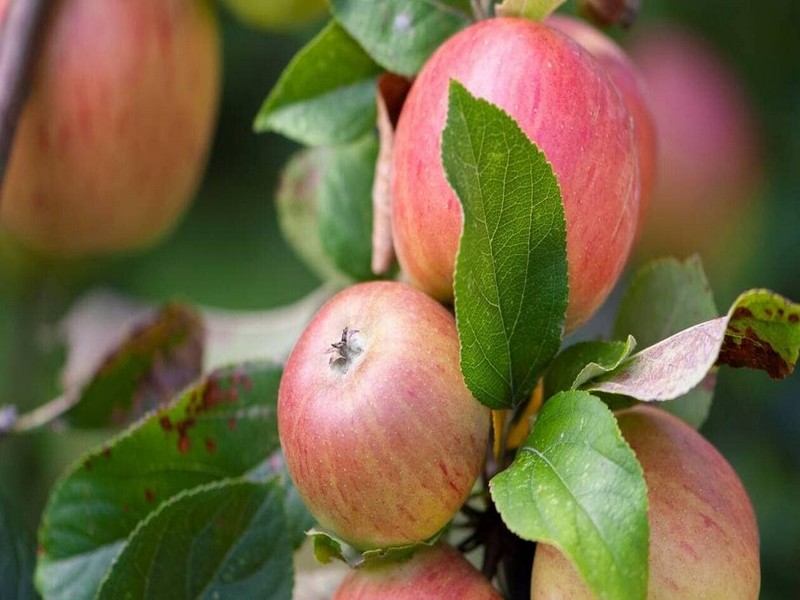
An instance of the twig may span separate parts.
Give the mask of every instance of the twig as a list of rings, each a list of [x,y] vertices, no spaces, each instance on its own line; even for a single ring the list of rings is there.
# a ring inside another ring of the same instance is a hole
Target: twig
[[[10,0],[0,33],[0,190],[3,180],[21,110],[29,88],[29,73],[33,62],[38,34],[44,22],[47,9],[52,5],[52,0]]]
[[[29,412],[9,420],[4,428],[0,422],[0,438],[5,434],[14,433],[18,434],[29,432],[49,424],[72,408],[80,400],[80,394],[73,393],[60,396],[44,404]],[[9,417],[13,415],[15,411],[13,407],[2,409]]]

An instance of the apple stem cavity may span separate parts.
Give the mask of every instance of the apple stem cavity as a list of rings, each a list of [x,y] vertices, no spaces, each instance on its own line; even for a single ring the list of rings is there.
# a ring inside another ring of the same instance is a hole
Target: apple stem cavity
[[[340,341],[331,344],[327,351],[331,356],[329,360],[329,364],[332,369],[342,374],[346,373],[353,363],[355,358],[362,354],[364,350],[359,334],[359,330],[352,329],[344,327]]]

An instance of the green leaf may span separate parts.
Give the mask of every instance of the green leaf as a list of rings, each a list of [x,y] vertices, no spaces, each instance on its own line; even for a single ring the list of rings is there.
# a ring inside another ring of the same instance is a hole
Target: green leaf
[[[376,133],[372,132],[359,140],[349,145],[328,149],[329,155],[322,178],[319,199],[319,233],[326,255],[332,259],[339,271],[357,281],[375,279],[371,269],[373,212],[372,201],[372,189],[378,152],[378,141]]]
[[[528,398],[541,374],[559,349],[567,303],[566,225],[559,187],[551,167],[544,156],[504,111],[483,100],[475,99],[459,82],[451,82],[448,117],[442,140],[442,158],[447,177],[462,203],[464,214],[464,227],[457,256],[455,278],[455,308],[461,346],[461,368],[468,386],[477,399],[491,408],[513,407]]]
[[[546,402],[531,433],[510,467],[493,478],[490,483],[492,498],[505,523],[512,532],[526,540],[543,542],[559,548],[573,563],[592,591],[599,597],[614,598],[644,599],[647,591],[649,528],[647,518],[647,491],[643,473],[634,453],[622,437],[612,412],[598,399],[583,391],[561,392]]]
[[[781,378],[789,375],[794,369],[800,354],[800,306],[766,290],[752,290],[741,295],[732,306],[727,315],[692,327],[633,355],[616,370],[589,383],[586,387],[591,390],[630,396],[640,400],[669,400],[679,397],[704,381],[715,364],[728,364],[735,367],[746,367],[764,370],[774,378]]]
[[[556,10],[560,6],[564,4],[565,0],[504,0],[495,8],[497,16],[504,17],[518,17],[542,21]]]
[[[255,469],[279,448],[275,407],[281,370],[275,365],[254,363],[214,372],[168,407],[159,410],[76,463],[55,488],[45,509],[39,534],[40,558],[36,573],[37,588],[47,597],[93,598],[100,582],[132,531],[161,503],[182,491],[222,479],[242,476]]]
[[[127,598],[259,598],[290,599],[292,594],[293,569],[291,548],[283,511],[283,491],[279,482],[274,479],[267,483],[225,480],[183,492],[163,504],[138,526],[115,561],[96,596],[97,600]]]
[[[615,369],[630,355],[636,345],[636,340],[629,335],[626,341],[605,341],[595,340],[576,343],[560,352],[548,368],[544,382],[544,397],[548,398],[558,392],[577,389],[586,382],[592,379]]]
[[[83,383],[78,403],[66,414],[70,424],[77,427],[96,428],[129,423],[148,411],[157,407],[198,377],[202,371],[204,344],[204,326],[200,316],[193,308],[172,302],[150,317],[137,323],[133,330],[112,349],[93,370],[88,383]],[[70,340],[69,353],[82,353],[85,349],[78,346],[91,346],[95,348],[100,345],[94,334]],[[72,362],[70,368],[85,368]]]
[[[26,529],[21,515],[16,513],[6,501],[0,494],[0,598],[6,599],[25,600],[39,598],[33,586],[33,573],[35,561],[33,537]]]
[[[431,54],[448,38],[471,23],[470,15],[462,8],[465,3],[443,0],[394,0],[390,2],[375,2],[371,0],[331,0],[331,6],[334,17],[363,47],[377,62],[389,71],[411,77],[418,72]]]
[[[655,260],[638,270],[623,297],[617,315],[613,336],[620,339],[629,334],[635,337],[643,349],[696,324],[713,319],[719,315],[710,286],[699,258],[694,256],[681,263],[674,259]],[[712,377],[690,390],[682,396],[660,406],[696,428],[700,427],[707,418],[713,398],[714,382]]]
[[[381,69],[347,33],[336,22],[332,22],[295,56],[281,76],[256,117],[253,128],[258,132],[275,131],[306,145],[331,145],[348,142],[359,137],[376,125],[376,106],[375,85]]]
[[[307,535],[311,536],[315,558],[322,564],[327,564],[334,560],[339,560],[345,562],[352,568],[357,568],[401,561],[408,559],[420,548],[433,546],[441,535],[437,533],[432,539],[418,543],[379,549],[375,549],[364,551],[359,550],[337,536],[321,530],[310,530]]]

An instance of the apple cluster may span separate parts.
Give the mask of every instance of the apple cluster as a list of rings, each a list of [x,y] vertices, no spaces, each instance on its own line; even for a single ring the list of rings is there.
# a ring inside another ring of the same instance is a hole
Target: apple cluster
[[[360,569],[349,574],[336,598],[500,598],[487,580],[449,546],[436,541],[471,494],[486,465],[492,413],[467,390],[459,365],[459,338],[452,312],[454,265],[463,223],[460,201],[446,179],[441,159],[450,80],[461,82],[469,92],[504,109],[546,156],[560,186],[565,214],[569,292],[565,330],[574,331],[592,317],[618,281],[642,225],[655,178],[656,134],[644,81],[631,60],[609,38],[581,21],[556,15],[542,22],[518,18],[488,18],[459,31],[436,50],[416,77],[399,115],[393,147],[391,191],[392,230],[398,259],[406,283],[384,281],[357,284],[337,294],[319,310],[300,337],[285,366],[277,403],[279,432],[288,470],[304,502],[323,529],[361,552],[425,544],[409,561]],[[738,478],[722,456],[691,427],[658,409],[638,407],[618,413],[619,427],[643,466],[650,504],[650,598],[755,598],[759,582],[758,537],[752,506]],[[532,598],[578,598],[591,596],[577,572],[558,549],[540,543],[533,563]]]

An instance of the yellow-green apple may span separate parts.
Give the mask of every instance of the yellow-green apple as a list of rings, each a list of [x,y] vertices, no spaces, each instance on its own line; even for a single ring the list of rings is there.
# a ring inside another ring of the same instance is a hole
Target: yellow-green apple
[[[392,197],[393,232],[399,262],[411,282],[441,301],[451,300],[455,256],[463,220],[461,204],[446,180],[441,161],[441,136],[447,115],[449,81],[456,79],[473,94],[495,104],[510,114],[550,161],[561,189],[566,217],[569,284],[567,327],[571,331],[587,320],[604,301],[624,268],[635,233],[639,210],[640,186],[639,161],[632,121],[625,103],[601,65],[573,39],[544,24],[520,18],[493,18],[472,25],[447,40],[427,61],[414,83],[399,118],[394,147]]]
[[[416,600],[425,599],[448,600],[499,600],[503,597],[493,588],[489,581],[464,558],[460,553],[450,546],[439,544],[417,552],[407,562],[382,564],[375,567],[367,567],[354,570],[347,575],[334,596],[333,600]]]
[[[280,384],[278,403],[278,429],[288,471],[306,505],[322,527],[362,550],[404,545],[428,540],[444,527],[464,503],[482,469],[489,433],[490,411],[476,401],[466,387],[459,366],[459,344],[454,317],[436,301],[408,285],[396,282],[371,282],[349,287],[329,300],[312,319],[289,356]]]
[[[328,4],[328,0],[223,0],[229,9],[244,23],[252,27],[268,31],[289,29],[303,25],[325,14]]]
[[[209,5],[203,0],[57,0],[50,8],[42,45],[34,63],[30,94],[22,110],[0,196],[0,227],[25,246],[48,256],[71,257],[135,250],[151,245],[172,228],[191,200],[204,167],[217,108],[220,83],[220,48],[217,21]],[[1,10],[8,0],[0,0]]]
[[[757,526],[752,506],[744,487],[729,463],[705,438],[678,418],[654,407],[639,406],[618,413],[618,422],[623,435],[633,449],[643,468],[648,489],[650,537],[648,600],[698,598],[734,600],[755,600],[758,596],[760,585],[759,544]],[[532,598],[581,600],[592,596],[571,563],[555,547],[539,544],[536,550],[532,578]]]
[[[682,257],[699,251],[713,275],[717,270],[725,274],[737,266],[749,245],[744,241],[748,228],[754,225],[762,171],[760,139],[752,108],[739,78],[718,52],[696,34],[670,26],[643,29],[630,46],[630,55],[639,66],[648,88],[658,141],[657,172],[654,192],[637,251],[640,260],[668,254]],[[736,260],[731,260],[730,247],[737,247]]]
[[[548,18],[546,23],[571,37],[587,50],[601,63],[621,94],[633,119],[638,151],[641,180],[641,192],[638,228],[640,232],[646,215],[650,196],[654,182],[656,162],[656,141],[655,126],[649,104],[648,94],[645,83],[637,67],[623,49],[605,34],[583,21],[561,14],[555,14]]]

